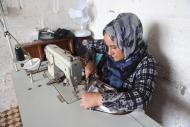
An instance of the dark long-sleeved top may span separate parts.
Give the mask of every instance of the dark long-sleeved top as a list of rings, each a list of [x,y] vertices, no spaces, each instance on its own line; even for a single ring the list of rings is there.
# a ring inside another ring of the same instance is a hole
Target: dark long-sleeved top
[[[120,112],[124,112],[131,111],[137,108],[141,108],[145,107],[150,100],[151,99],[154,88],[155,83],[155,76],[157,75],[156,68],[156,62],[154,58],[148,53],[146,53],[142,59],[138,64],[136,68],[132,74],[127,77],[124,81],[124,83],[120,92],[106,92],[102,93],[102,98],[103,105],[112,111]],[[102,40],[97,40],[89,43],[87,47],[89,51],[99,53],[106,54],[106,46],[103,42]],[[91,53],[87,55],[91,56]],[[91,58],[89,57],[89,59],[93,59]]]

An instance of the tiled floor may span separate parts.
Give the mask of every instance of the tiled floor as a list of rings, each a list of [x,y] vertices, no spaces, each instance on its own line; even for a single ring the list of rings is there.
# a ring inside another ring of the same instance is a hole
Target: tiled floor
[[[4,111],[5,112],[0,112],[0,127],[22,127],[22,123],[20,115],[18,105],[17,107],[13,107],[8,110]]]

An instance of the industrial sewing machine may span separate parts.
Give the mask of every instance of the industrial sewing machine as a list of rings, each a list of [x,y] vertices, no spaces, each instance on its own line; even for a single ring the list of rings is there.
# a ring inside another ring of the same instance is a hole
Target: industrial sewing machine
[[[24,70],[12,73],[18,101],[19,103],[19,107],[22,119],[23,126],[30,127],[42,127],[40,126],[49,127],[55,126],[57,127],[68,126],[66,127],[81,126],[90,126],[92,127],[103,126],[116,127],[119,122],[121,127],[125,127],[127,123],[128,127],[161,127],[160,125],[150,118],[143,112],[135,111],[127,115],[109,115],[98,112],[93,112],[85,110],[81,110],[80,104],[77,100],[81,97],[79,95],[80,91],[80,87],[85,85],[81,85],[82,73],[82,65],[79,59],[70,55],[70,53],[65,50],[63,50],[58,47],[54,45],[48,45],[45,49],[46,56],[49,63],[48,65],[48,73],[46,73],[47,71],[42,71],[34,74],[35,78],[34,82],[31,83],[28,76]],[[53,85],[56,89],[48,86],[45,84],[49,81],[49,77],[47,74],[51,75],[52,79],[58,76],[62,73],[65,75],[66,79],[64,83],[57,84]],[[63,96],[65,100],[69,105],[65,104],[61,104],[55,97],[57,95],[57,91]],[[82,115],[83,119],[79,119]],[[54,119],[51,117],[54,116]],[[75,103],[71,103],[76,101]]]
[[[61,85],[54,85],[58,91],[63,97],[64,99],[67,103],[71,103],[76,101],[80,99],[80,95],[79,95],[84,86],[85,85],[81,86],[82,74],[82,64],[78,57],[75,57],[70,54],[69,51],[62,49],[55,45],[48,45],[45,47],[45,51],[46,57],[48,61],[48,71],[52,78],[56,78],[60,77],[64,75],[65,77],[65,79]]]
[[[47,58],[49,62],[49,72],[43,71],[34,74],[34,82],[30,82],[30,78],[24,70],[17,71],[12,73],[13,80],[16,91],[22,122],[24,127],[53,127],[51,126],[62,127],[64,126],[69,127],[82,126],[86,127],[89,126],[94,127],[101,126],[108,127],[106,126],[113,127],[118,126],[118,123],[120,123],[120,127],[125,127],[127,123],[129,127],[162,127],[144,113],[139,111],[135,112],[135,111],[127,115],[110,115],[98,112],[94,112],[86,110],[82,110],[79,105],[81,104],[78,100],[80,94],[76,91],[80,91],[80,86],[82,86],[80,82],[81,78],[81,69],[82,67],[81,62],[74,57],[70,58],[68,52],[57,47],[58,46],[48,45],[46,48]],[[51,87],[47,86],[46,83],[50,80],[48,75],[52,75],[52,78],[57,76],[58,72],[54,70],[53,73],[50,71],[52,66],[54,66],[53,69],[58,68],[65,73],[66,80],[68,81],[68,85],[63,85],[63,83],[55,84]],[[69,104],[63,104],[58,101],[55,97],[59,92]],[[82,115],[83,119],[79,119]],[[53,86],[56,88],[54,90]]]

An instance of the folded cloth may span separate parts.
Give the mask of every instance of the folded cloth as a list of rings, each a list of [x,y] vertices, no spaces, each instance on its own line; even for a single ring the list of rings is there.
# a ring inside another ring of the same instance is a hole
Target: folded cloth
[[[105,92],[117,92],[116,89],[103,82],[99,80],[93,80],[95,81],[91,81],[89,84],[90,88],[89,86],[88,92],[100,92],[102,94]],[[99,111],[113,114],[117,113],[118,112],[112,111],[108,108],[103,105],[102,105],[98,107],[91,108],[91,110]]]

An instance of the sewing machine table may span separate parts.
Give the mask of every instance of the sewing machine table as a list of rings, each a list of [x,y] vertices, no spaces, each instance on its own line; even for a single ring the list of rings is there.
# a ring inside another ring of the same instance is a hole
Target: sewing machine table
[[[117,127],[115,126],[124,127],[161,127],[159,124],[142,112],[133,112],[127,115],[113,115],[89,110],[85,110],[80,107],[80,102],[78,101],[71,104],[61,103],[57,97],[58,93],[56,89],[52,86],[45,85],[49,79],[45,78],[42,80],[37,79],[32,83],[30,82],[30,78],[26,75],[25,71],[21,70],[23,71],[13,72],[13,79],[17,97],[19,105],[19,109],[21,114],[22,122],[24,127]],[[39,75],[38,78],[43,77],[42,75]]]

